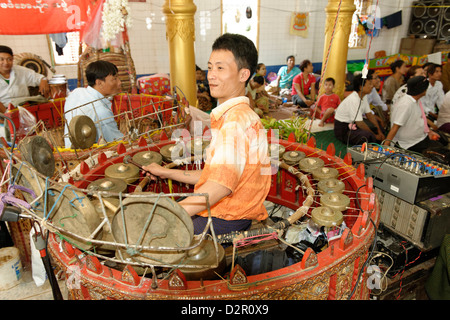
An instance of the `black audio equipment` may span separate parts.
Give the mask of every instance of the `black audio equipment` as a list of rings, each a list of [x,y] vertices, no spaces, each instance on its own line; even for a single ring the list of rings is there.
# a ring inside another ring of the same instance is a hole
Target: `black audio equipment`
[[[446,8],[442,0],[422,0],[420,1],[414,1],[412,4],[410,25],[408,32],[409,35],[418,36],[426,36],[427,38],[448,39],[446,35],[450,30],[442,29],[445,24],[450,21],[446,21],[444,17]]]

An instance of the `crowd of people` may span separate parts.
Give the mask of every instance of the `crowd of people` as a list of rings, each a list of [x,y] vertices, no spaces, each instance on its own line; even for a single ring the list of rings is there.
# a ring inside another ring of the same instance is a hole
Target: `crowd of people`
[[[359,145],[365,142],[394,146],[422,153],[425,149],[445,147],[448,142],[445,134],[450,132],[450,97],[448,81],[450,69],[448,64],[442,65],[430,62],[423,65],[408,66],[404,60],[397,60],[390,65],[391,74],[382,80],[377,72],[369,69],[366,75],[361,74],[355,75],[342,100],[334,91],[335,79],[327,78],[320,83],[322,91],[319,96],[319,81],[313,73],[313,65],[310,60],[303,60],[296,69],[294,56],[288,56],[287,65],[280,68],[276,80],[266,85],[265,90],[279,99],[285,98],[300,110],[306,111],[313,118],[319,120],[318,126],[322,127],[328,123],[333,123],[335,137],[347,145]]]

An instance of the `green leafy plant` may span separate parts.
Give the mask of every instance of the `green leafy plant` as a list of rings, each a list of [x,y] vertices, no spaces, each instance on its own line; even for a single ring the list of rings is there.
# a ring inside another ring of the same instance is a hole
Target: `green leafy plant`
[[[276,120],[275,118],[265,116],[261,121],[265,129],[274,129],[278,130],[280,139],[287,140],[291,133],[294,133],[295,141],[301,143],[306,143],[309,131],[306,125],[308,118],[304,118],[296,116],[292,116],[292,117],[288,119]]]

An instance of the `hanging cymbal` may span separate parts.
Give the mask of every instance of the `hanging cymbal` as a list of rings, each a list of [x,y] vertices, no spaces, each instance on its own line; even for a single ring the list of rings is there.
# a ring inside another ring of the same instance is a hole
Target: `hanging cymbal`
[[[130,184],[134,183],[135,181],[139,179],[139,168],[132,164],[119,163],[111,165],[105,169],[105,177],[108,178],[113,178],[125,181],[125,183]]]
[[[181,145],[177,144],[171,144],[163,146],[160,150],[160,153],[165,161],[168,162],[172,162],[174,159],[181,158],[183,154],[183,148]]]
[[[320,198],[320,203],[324,206],[332,208],[342,212],[346,210],[350,203],[350,201],[349,197],[341,193],[325,193],[327,194],[323,194]]]
[[[218,255],[216,252],[213,240],[209,239],[205,239],[199,246],[189,251],[182,263],[191,266],[199,266],[203,265],[206,267],[200,268],[201,267],[193,268],[180,268],[180,271],[186,276],[186,280],[212,280],[217,279],[217,274],[221,274],[226,266],[225,251],[221,244],[218,245]],[[208,267],[208,265],[214,265],[217,264],[217,267]]]
[[[299,165],[300,169],[305,172],[310,173],[314,170],[320,168],[324,166],[324,162],[322,159],[315,157],[310,157],[300,160]]]
[[[201,139],[203,138],[193,138],[195,139],[191,139],[191,141],[189,145],[188,143],[189,151],[192,155],[201,155],[203,154],[205,149],[209,146],[210,142],[211,141],[205,140]]]
[[[314,208],[311,212],[311,218],[317,225],[322,226],[329,227],[338,226],[342,224],[343,220],[343,214],[339,211],[335,209],[327,207],[316,207],[318,208]]]
[[[141,245],[153,248],[145,249],[136,249],[135,252],[120,249],[121,254],[125,257],[141,263],[159,264],[174,263],[180,262],[185,257],[187,252],[183,250],[179,251],[167,250],[163,248],[176,248],[189,247],[192,241],[194,229],[192,219],[183,207],[169,197],[153,197],[154,193],[145,192],[147,193],[136,193],[139,195],[150,195],[143,197],[129,197],[123,200],[123,208],[118,208],[112,222],[112,229],[114,237],[119,243],[126,243],[130,245]]]
[[[73,147],[77,149],[85,149],[89,148],[96,142],[97,134],[96,128],[94,123],[92,119],[87,116],[83,115],[79,115],[72,118],[69,124],[69,138],[71,142]]]
[[[26,137],[21,141],[19,145],[19,149],[22,155],[24,160],[31,164],[38,172],[48,177],[52,177],[54,173],[55,169],[55,160],[53,154],[53,148],[49,144],[46,139],[41,136],[35,135],[37,136],[30,136]]]
[[[160,165],[161,165],[162,161],[162,156],[160,153],[153,151],[141,151],[143,152],[136,153],[132,158],[133,161],[140,164],[140,165],[144,166],[148,165],[152,163],[156,163]]]
[[[118,193],[125,192],[127,189],[127,183],[123,180],[115,178],[104,178],[93,181],[89,184],[87,188],[89,190],[100,191],[104,191]]]
[[[283,154],[282,159],[289,165],[297,165],[300,161],[306,157],[306,155],[304,152],[298,151],[294,150],[296,151],[288,151]]]
[[[329,179],[324,179],[319,181],[317,185],[318,190],[324,193],[333,193],[331,192],[339,193],[343,193],[341,192],[345,190],[345,183],[337,179],[333,178]]]
[[[283,155],[285,152],[285,147],[281,145],[276,143],[273,143],[268,145],[268,149],[269,157],[272,158],[278,157],[278,159],[282,159]]]
[[[339,175],[339,171],[337,169],[330,167],[323,167],[315,169],[311,172],[312,174],[314,179],[316,180],[333,179],[337,179]]]

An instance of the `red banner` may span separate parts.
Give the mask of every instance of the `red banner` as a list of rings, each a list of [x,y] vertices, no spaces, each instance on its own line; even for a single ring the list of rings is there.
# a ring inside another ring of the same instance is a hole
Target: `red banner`
[[[90,19],[90,15],[101,1],[97,1],[96,5],[92,5],[90,0],[0,0],[0,34],[5,35],[49,34],[76,31],[82,31]]]

